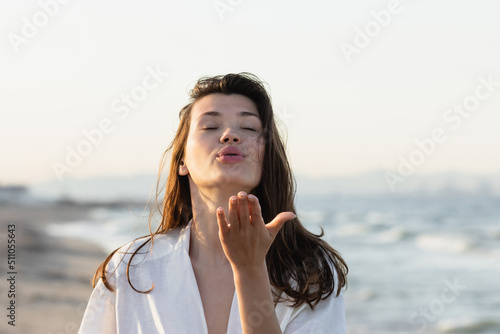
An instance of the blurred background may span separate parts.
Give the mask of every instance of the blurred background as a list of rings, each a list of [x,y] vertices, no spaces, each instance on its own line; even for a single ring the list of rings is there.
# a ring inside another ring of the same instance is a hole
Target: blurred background
[[[350,268],[349,286],[345,294],[348,333],[500,333],[500,76],[500,26],[497,1],[294,1],[199,0],[186,2],[86,1],[41,0],[0,3],[1,55],[0,74],[0,249],[7,260],[8,225],[15,225],[17,279],[16,284],[16,327],[8,325],[5,315],[0,325],[1,333],[76,333],[91,290],[90,277],[109,251],[147,232],[148,201],[153,197],[160,161],[178,126],[178,111],[188,102],[188,92],[200,76],[249,71],[266,81],[284,136],[297,183],[297,206],[301,220],[315,233],[325,229],[325,238],[342,253]],[[8,307],[8,281],[1,280],[0,306]],[[3,278],[9,270],[5,260],[0,266]]]

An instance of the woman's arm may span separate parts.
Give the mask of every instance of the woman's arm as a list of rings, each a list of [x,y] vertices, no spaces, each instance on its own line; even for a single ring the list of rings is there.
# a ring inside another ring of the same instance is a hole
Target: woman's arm
[[[272,334],[281,332],[278,320],[275,313],[270,284],[265,259],[267,253],[276,235],[285,222],[296,217],[292,212],[283,212],[277,215],[275,219],[268,224],[264,223],[261,213],[261,208],[257,198],[252,195],[247,196],[245,192],[240,192],[237,198],[234,196],[230,198],[228,218],[226,218],[223,208],[218,209],[219,236],[225,253],[232,266],[236,292],[238,297],[238,301],[243,333],[267,333]]]
[[[281,333],[280,326],[275,311],[270,286],[267,269],[264,263],[260,268],[256,268],[252,270],[243,270],[233,269],[233,273],[236,292],[238,296],[238,302],[243,333]]]

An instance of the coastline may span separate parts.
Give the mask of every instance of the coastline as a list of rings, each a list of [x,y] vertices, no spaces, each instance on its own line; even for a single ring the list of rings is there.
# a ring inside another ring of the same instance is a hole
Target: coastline
[[[68,222],[85,219],[95,205],[59,203],[45,206],[35,205],[0,205],[0,245],[4,259],[0,267],[3,276],[7,278],[0,281],[2,317],[0,332],[5,333],[74,333],[78,331],[83,314],[92,290],[91,280],[97,267],[108,254],[98,245],[80,240],[50,236],[45,231],[46,225],[56,222]],[[14,226],[15,252],[15,273],[13,282],[15,287],[14,298],[8,297],[10,285],[8,279],[7,244],[13,236],[8,234],[9,226]],[[13,300],[15,308],[15,326],[9,325],[8,308]]]

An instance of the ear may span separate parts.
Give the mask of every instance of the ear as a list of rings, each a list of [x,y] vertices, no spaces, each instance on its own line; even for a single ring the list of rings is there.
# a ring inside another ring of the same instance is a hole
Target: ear
[[[185,163],[181,163],[181,166],[180,164],[178,174],[182,176],[188,175],[189,174],[189,170],[186,164]]]

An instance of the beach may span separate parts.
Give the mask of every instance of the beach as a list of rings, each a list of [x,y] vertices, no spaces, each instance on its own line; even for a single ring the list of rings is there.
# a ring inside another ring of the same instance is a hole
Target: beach
[[[93,207],[92,205],[70,204],[36,205],[10,205],[2,204],[0,208],[0,244],[2,256],[0,267],[2,274],[0,304],[2,311],[0,333],[45,333],[49,334],[70,333],[77,333],[88,300],[92,291],[91,279],[97,267],[105,258],[107,254],[99,246],[81,240],[49,236],[45,231],[48,224],[70,222],[86,218]],[[7,245],[15,244],[9,254]]]
[[[321,197],[303,196],[298,199],[298,215],[306,228],[315,233],[325,230],[324,239],[341,252],[349,267],[348,288],[345,292],[347,334],[425,333],[429,334],[452,333],[498,334],[500,330],[498,311],[500,296],[499,282],[500,197],[439,196],[431,197]],[[43,206],[0,205],[0,247],[3,258],[0,262],[1,280],[0,306],[3,311],[0,333],[39,333],[50,334],[77,333],[88,300],[92,290],[90,281],[97,267],[111,250],[147,233],[147,212],[142,212],[145,204],[111,203],[79,204],[58,204]],[[7,225],[15,225],[16,262],[15,267],[15,328],[8,325],[7,309],[9,305],[8,242],[12,239]]]

